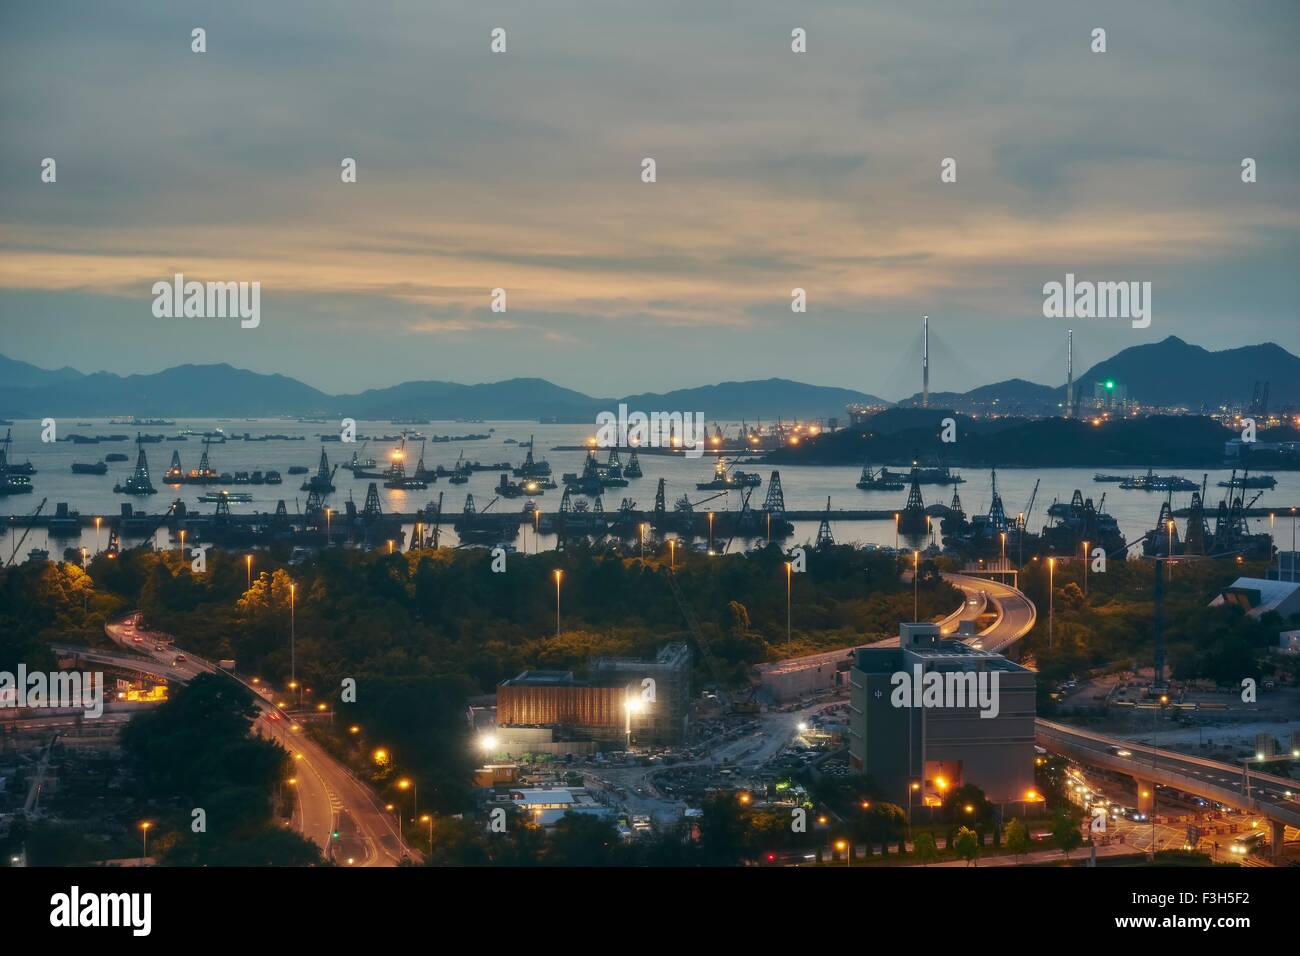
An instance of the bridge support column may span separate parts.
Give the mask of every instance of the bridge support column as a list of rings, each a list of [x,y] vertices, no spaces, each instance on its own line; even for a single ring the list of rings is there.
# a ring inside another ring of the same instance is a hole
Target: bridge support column
[[[1152,813],[1155,801],[1155,783],[1134,776],[1137,790],[1137,811],[1149,817]]]
[[[1282,855],[1285,838],[1285,833],[1286,825],[1281,822],[1269,820],[1268,823],[1269,828],[1270,856],[1274,859],[1279,859]]]

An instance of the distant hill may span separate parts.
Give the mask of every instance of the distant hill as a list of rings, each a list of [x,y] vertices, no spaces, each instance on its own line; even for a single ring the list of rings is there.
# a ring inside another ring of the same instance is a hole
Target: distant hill
[[[219,363],[215,365],[183,365],[152,374],[123,376],[102,372],[37,387],[0,387],[0,415],[10,418],[34,418],[75,415],[90,416],[128,415],[204,417],[284,414],[293,415],[328,411],[334,401],[324,393],[285,376],[260,374]]]
[[[850,404],[876,405],[889,404],[878,397],[850,389],[813,385],[782,379],[773,378],[759,381],[725,382],[719,384],[659,393],[644,393],[619,399],[631,409],[649,412],[678,410],[703,412],[708,419],[739,420],[771,419],[779,415],[788,418],[846,418],[845,407]]]
[[[48,370],[0,355],[0,387],[10,387],[25,388],[59,384],[83,377],[83,373],[67,367],[55,370]]]
[[[1256,383],[1270,383],[1269,408],[1300,404],[1300,359],[1272,342],[1213,352],[1171,336],[1159,342],[1130,347],[1095,365],[1075,378],[1076,395],[1086,401],[1092,398],[1094,383],[1113,380],[1126,386],[1129,398],[1144,404],[1187,407],[1192,410],[1209,410],[1224,404],[1240,404],[1251,400]],[[952,408],[968,412],[997,410],[1011,414],[1042,415],[1061,407],[1065,397],[1065,385],[1047,386],[1016,378],[960,392],[931,392],[929,406]],[[898,403],[902,406],[920,406],[922,396],[918,393]]]
[[[1090,395],[1093,382],[1112,379],[1127,386],[1129,398],[1145,403],[1212,408],[1222,403],[1249,401],[1256,382],[1270,382],[1270,406],[1300,403],[1300,359],[1272,342],[1214,352],[1185,342],[1174,335],[1159,342],[1131,347],[1093,366],[1078,379],[1078,385],[1086,388],[1085,396]]]
[[[600,410],[616,411],[621,402],[634,411],[702,412],[708,420],[843,417],[846,403],[881,403],[880,399],[854,390],[775,379],[723,384],[622,398],[596,398],[534,377],[471,385],[436,380],[409,382],[350,395],[330,395],[286,376],[257,373],[223,364],[180,366],[149,374],[122,376],[102,372],[86,375],[71,369],[48,371],[0,355],[0,417],[19,418],[126,415],[200,417],[284,415],[349,416],[361,419],[385,419],[406,417],[508,419],[555,418],[564,421],[593,422]]]

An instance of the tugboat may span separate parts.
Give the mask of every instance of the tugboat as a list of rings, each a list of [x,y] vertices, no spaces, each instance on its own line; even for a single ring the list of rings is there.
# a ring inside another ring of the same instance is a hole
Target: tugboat
[[[755,473],[751,474],[739,470],[735,470],[728,474],[726,461],[720,457],[716,461],[712,481],[696,483],[697,490],[728,490],[747,487],[758,487],[761,483],[761,477]]]
[[[1127,490],[1140,490],[1154,492],[1183,491],[1190,491],[1199,490],[1197,484],[1180,476],[1157,476],[1149,469],[1147,475],[1127,478],[1119,483],[1119,488]]]
[[[1270,490],[1276,487],[1277,481],[1275,477],[1268,475],[1244,476],[1236,481],[1235,486],[1242,489],[1261,489]],[[1233,488],[1233,482],[1220,481],[1216,484],[1221,488]]]
[[[29,493],[33,490],[31,480],[28,476],[19,474],[0,474],[0,495],[8,495]]]
[[[878,474],[879,478],[886,481],[901,482],[905,481],[920,484],[930,484],[943,485],[964,483],[965,479],[951,472],[947,465],[921,466],[918,461],[913,461],[911,469],[908,473],[890,471],[888,468],[882,468]]]
[[[864,462],[861,476],[855,487],[861,490],[879,490],[896,491],[901,490],[905,487],[904,483],[883,477],[884,469],[879,473],[874,473],[868,462]]]
[[[36,470],[30,461],[22,463],[12,463],[8,461],[7,450],[12,440],[11,435],[11,429],[7,429],[5,438],[0,447],[0,475],[15,475],[30,476],[36,474]]]

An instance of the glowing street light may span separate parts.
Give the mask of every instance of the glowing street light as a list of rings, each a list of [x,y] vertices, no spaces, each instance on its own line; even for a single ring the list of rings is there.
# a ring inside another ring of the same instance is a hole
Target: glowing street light
[[[675,571],[675,549],[677,542],[677,538],[669,538],[667,541],[670,553],[670,572]]]
[[[101,516],[95,516],[96,540],[96,552],[100,552],[100,529],[102,520]]]
[[[630,753],[632,749],[631,742],[631,720],[634,713],[642,713],[646,708],[646,702],[638,696],[628,696],[625,700],[624,704],[625,714],[625,725],[626,745],[625,749]]]
[[[296,682],[296,583],[290,583],[291,627],[291,681]]]
[[[148,821],[142,821],[138,824],[142,834],[142,857],[147,857],[147,840],[148,832],[153,826],[152,822]]]
[[[707,512],[708,530],[708,553],[712,556],[714,551],[713,536],[714,512],[710,510]]]
[[[1083,569],[1084,593],[1086,598],[1088,592],[1088,581],[1089,549],[1089,542],[1085,539],[1082,543],[1083,561]]]
[[[563,574],[562,570],[558,568],[554,570],[554,574],[556,597],[556,636],[559,637],[561,632],[560,602],[561,582]]]
[[[248,554],[246,557],[247,587],[251,591],[251,572],[252,554]]]
[[[485,756],[491,756],[497,752],[498,744],[498,739],[492,735],[488,734],[481,736],[478,740],[478,746]]]
[[[375,764],[379,766],[385,766],[390,762],[391,756],[389,751],[384,748],[378,748],[372,753],[372,758]]]
[[[1051,649],[1053,642],[1054,597],[1054,572],[1055,558],[1051,557],[1048,561],[1049,569],[1049,649]]]

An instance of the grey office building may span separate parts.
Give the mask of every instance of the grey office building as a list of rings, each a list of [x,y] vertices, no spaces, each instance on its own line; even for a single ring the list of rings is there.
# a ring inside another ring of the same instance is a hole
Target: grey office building
[[[686,739],[689,721],[690,685],[692,657],[689,647],[682,643],[665,644],[652,661],[627,658],[597,658],[591,662],[590,671],[593,679],[602,682],[616,682],[626,687],[629,695],[644,695],[647,691],[646,679],[653,680],[654,701],[631,718],[632,738],[635,743],[676,745]]]
[[[937,624],[900,624],[900,646],[857,648],[851,673],[850,766],[871,777],[890,801],[904,807],[940,803],[945,793],[964,784],[975,784],[995,803],[1017,803],[1034,798],[1034,723],[1036,715],[1034,673],[999,654],[975,650],[960,641],[942,638]],[[911,695],[912,685],[948,687],[948,693],[936,692],[937,699]],[[979,684],[986,692],[985,700],[979,700],[973,689]]]

